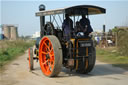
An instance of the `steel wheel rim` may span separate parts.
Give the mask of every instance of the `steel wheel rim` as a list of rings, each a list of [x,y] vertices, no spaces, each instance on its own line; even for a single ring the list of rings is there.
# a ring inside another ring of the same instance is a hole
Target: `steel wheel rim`
[[[44,37],[40,44],[39,57],[40,65],[42,70],[45,75],[49,76],[52,72],[54,68],[54,59],[55,61],[54,54],[53,47],[50,40],[46,37]]]

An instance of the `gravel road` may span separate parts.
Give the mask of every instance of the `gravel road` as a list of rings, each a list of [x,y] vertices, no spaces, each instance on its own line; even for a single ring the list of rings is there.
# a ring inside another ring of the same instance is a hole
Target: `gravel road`
[[[75,73],[75,71],[71,72],[67,69],[63,68],[58,77],[52,78],[45,77],[41,71],[39,64],[39,62],[34,61],[34,68],[36,69],[31,72],[29,72],[27,57],[28,56],[27,51],[25,54],[19,57],[15,60],[10,63],[11,64],[6,65],[3,72],[0,72],[0,85],[128,85],[128,71],[122,69],[117,67],[113,67],[112,65],[104,63],[97,61],[96,60],[96,65],[93,71],[87,75],[84,75]]]

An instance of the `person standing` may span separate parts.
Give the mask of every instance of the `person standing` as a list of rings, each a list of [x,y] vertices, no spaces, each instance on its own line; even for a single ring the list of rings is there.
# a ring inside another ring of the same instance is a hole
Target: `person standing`
[[[80,23],[82,27],[83,31],[85,34],[85,35],[89,35],[89,33],[93,32],[93,30],[90,24],[90,23],[89,19],[84,16],[86,15],[82,15],[82,19],[80,19]]]
[[[73,30],[73,21],[70,19],[68,14],[65,14],[65,19],[62,25],[62,29],[64,33],[64,36],[67,41],[70,40],[71,34],[71,33]]]

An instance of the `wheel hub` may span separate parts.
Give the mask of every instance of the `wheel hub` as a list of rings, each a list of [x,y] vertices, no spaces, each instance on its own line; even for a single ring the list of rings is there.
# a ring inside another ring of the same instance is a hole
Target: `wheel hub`
[[[48,54],[46,54],[46,60],[50,59],[50,55]]]

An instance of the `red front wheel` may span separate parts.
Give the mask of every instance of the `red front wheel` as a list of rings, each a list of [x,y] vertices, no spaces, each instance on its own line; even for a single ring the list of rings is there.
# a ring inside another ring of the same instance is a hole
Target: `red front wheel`
[[[57,76],[59,73],[61,69],[62,63],[62,51],[60,43],[58,39],[56,38],[58,37],[56,37],[52,35],[53,36],[47,36],[43,37],[40,43],[39,50],[39,60],[41,69],[44,74],[45,75],[50,77],[55,76]]]

